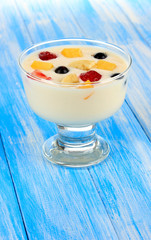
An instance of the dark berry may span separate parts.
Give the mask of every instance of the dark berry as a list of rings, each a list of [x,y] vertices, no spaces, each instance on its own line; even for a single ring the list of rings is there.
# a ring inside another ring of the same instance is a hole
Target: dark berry
[[[113,77],[114,77],[120,74],[121,73],[115,73],[110,76]]]
[[[96,53],[93,57],[97,59],[103,59],[107,58],[107,54],[101,52],[97,52],[99,53]]]
[[[59,67],[55,69],[55,72],[59,74],[65,74],[69,72],[69,69],[67,67],[63,66],[59,66]]]
[[[111,75],[111,77],[115,77],[121,74],[119,73],[115,73]],[[118,80],[123,78],[123,76],[117,78]]]
[[[95,71],[93,70],[91,70],[85,73],[81,73],[80,75],[80,78],[84,81],[90,80],[88,81],[92,82],[95,82],[100,80],[102,76],[102,75]]]
[[[39,53],[39,58],[42,60],[49,60],[57,58],[57,55],[48,51],[44,51]]]

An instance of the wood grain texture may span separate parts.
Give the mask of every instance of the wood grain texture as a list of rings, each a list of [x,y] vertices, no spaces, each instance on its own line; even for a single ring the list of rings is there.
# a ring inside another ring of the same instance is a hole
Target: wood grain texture
[[[1,135],[0,137],[0,210],[0,240],[7,240],[9,239],[14,240],[23,239],[27,240],[26,235],[22,220],[22,217],[19,208],[16,196],[12,182],[9,170],[2,143],[1,139]]]
[[[151,71],[150,73],[151,52],[150,48],[142,36],[138,32],[123,12],[124,12],[124,8],[121,9],[116,3],[115,1],[103,0],[102,1],[98,0],[93,1],[93,0],[87,1],[77,0],[69,5],[73,14],[85,35],[85,37],[90,38],[96,39],[113,43],[120,46],[131,54],[133,62],[131,73],[130,71],[129,84],[126,100],[128,104],[134,113],[144,130],[150,140],[151,140],[151,100],[150,96],[151,92],[150,83],[150,79]],[[78,10],[80,5],[80,11]]]
[[[123,105],[123,111],[121,115],[120,110],[114,117],[109,120],[110,124],[105,124],[106,133],[107,137],[113,145],[112,152],[110,156],[112,160],[107,162],[108,168],[103,164],[91,169],[90,172],[94,181],[97,185],[98,192],[102,198],[109,214],[120,239],[151,239],[151,226],[150,221],[151,213],[150,209],[151,205],[150,167],[150,158],[151,154],[150,149],[150,144],[146,148],[146,139],[142,140],[141,134],[144,134],[140,129],[138,132],[138,124],[130,113],[127,112],[127,107]],[[142,38],[136,31],[122,12],[113,2],[109,4],[109,1],[90,1],[84,2],[78,1],[81,8],[81,16],[79,16],[78,6],[76,3],[71,5],[70,6],[78,22],[81,22],[81,27],[86,33],[88,37],[90,37],[93,29],[93,37],[98,35],[98,31],[100,30],[99,38],[104,40],[116,43],[119,42],[123,48],[123,43],[133,56],[133,69],[131,72],[130,82],[127,96],[127,102],[131,107],[134,102],[133,110],[141,122],[142,124],[142,120],[140,117],[142,116],[145,122],[147,135],[149,136],[151,123],[150,113],[150,93],[149,89],[150,85],[150,72],[149,68],[150,56],[148,53],[150,50]],[[92,12],[92,17],[87,20],[87,15],[91,16],[90,12]],[[133,130],[131,131],[129,126],[127,125],[128,121]],[[147,93],[148,97],[146,100],[146,94]],[[142,78],[144,82],[140,82]],[[115,122],[111,119],[115,118]]]
[[[8,29],[8,35],[4,28],[1,33],[5,32],[5,40],[1,46],[0,53],[2,57],[1,68],[1,78],[2,76],[0,99],[1,97],[0,127],[3,137],[7,155],[15,187],[18,195],[18,199],[27,231],[29,239],[81,239],[113,239],[118,239],[106,210],[94,185],[87,169],[81,169],[77,170],[53,166],[43,159],[41,152],[42,142],[49,136],[55,133],[54,125],[36,117],[27,104],[17,64],[18,53],[22,50],[19,48],[24,48],[31,44],[31,39],[27,37],[28,33],[18,11],[13,3],[9,1],[9,7],[4,4],[0,15],[1,21]],[[9,9],[9,15],[5,16]],[[6,54],[2,54],[4,48]],[[36,37],[40,39],[39,33]],[[9,40],[11,35],[11,43]]]
[[[150,15],[151,9],[151,4],[150,0],[144,0],[146,1],[138,0],[132,0],[134,1],[128,0],[116,0],[117,3],[134,26],[142,36],[147,43],[151,46],[151,19]]]
[[[149,133],[149,117],[147,109],[149,104],[147,87],[149,72],[145,64],[140,68],[144,61],[139,58],[138,45],[146,49],[145,53],[150,60],[149,49],[120,9],[113,3],[107,5],[107,1],[91,1],[67,1],[65,5],[64,1],[35,1],[21,2],[5,1],[1,6],[0,20],[1,24],[0,36],[1,46],[0,50],[1,60],[1,88],[0,97],[1,101],[0,108],[0,130],[2,134],[7,155],[20,206],[23,216],[29,239],[44,239],[48,240],[71,239],[77,240],[110,239],[150,239],[151,230],[150,219],[151,214],[150,209],[150,144],[144,132],[128,106],[131,105],[144,129]],[[95,167],[80,169],[71,169],[54,166],[43,159],[41,152],[41,147],[44,140],[51,135],[55,134],[56,130],[55,125],[38,118],[29,108],[24,92],[17,62],[18,54],[32,43],[53,39],[72,36],[96,38],[102,40],[112,42],[127,48],[132,53],[135,60],[131,77],[127,98],[128,104],[124,104],[121,110],[111,118],[98,125],[98,132],[111,142],[111,154],[107,161]],[[136,72],[141,74],[144,79],[143,88]],[[143,107],[143,113],[138,111],[139,107]],[[136,78],[138,86],[135,86],[136,82]],[[139,105],[137,105],[139,95]]]
[[[102,199],[106,207],[108,213],[111,217],[112,221],[120,239],[151,239],[151,224],[150,220],[151,214],[151,169],[150,165],[151,157],[151,149],[149,143],[147,147],[143,131],[138,130],[139,125],[128,111],[127,107],[123,106],[121,110],[123,110],[115,114],[113,118],[106,121],[101,125],[105,128],[109,126],[109,130],[105,134],[111,145],[111,152],[109,161],[98,166],[90,169],[90,172]],[[99,132],[101,134],[100,129]]]

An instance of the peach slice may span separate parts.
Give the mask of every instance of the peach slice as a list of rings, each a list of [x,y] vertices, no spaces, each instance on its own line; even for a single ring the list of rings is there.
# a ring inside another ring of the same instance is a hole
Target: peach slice
[[[61,52],[62,55],[68,58],[82,57],[83,55],[82,50],[81,52],[80,48],[64,48]]]
[[[83,89],[90,88],[94,88],[94,86],[92,85],[90,80],[88,80],[84,82],[83,81],[82,85],[81,85],[76,88]]]
[[[102,60],[100,60],[92,67],[95,68],[104,70],[113,71],[117,66],[117,65],[113,63]]]
[[[48,62],[37,61],[33,61],[33,64],[32,62],[31,66],[33,69],[44,70],[50,70],[54,67],[52,63]]]

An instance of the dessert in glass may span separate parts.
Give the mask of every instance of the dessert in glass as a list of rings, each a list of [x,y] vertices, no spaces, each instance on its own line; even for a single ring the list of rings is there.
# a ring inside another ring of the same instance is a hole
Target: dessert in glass
[[[37,115],[44,119],[55,123],[58,128],[58,133],[47,140],[43,143],[43,153],[46,158],[52,162],[58,164],[73,167],[80,167],[93,165],[102,161],[109,155],[109,145],[103,138],[96,133],[96,123],[97,123],[113,115],[121,106],[125,97],[127,86],[127,77],[131,64],[131,59],[130,55],[117,46],[99,41],[83,39],[61,39],[37,44],[23,51],[19,59],[24,87],[27,97],[30,106]]]

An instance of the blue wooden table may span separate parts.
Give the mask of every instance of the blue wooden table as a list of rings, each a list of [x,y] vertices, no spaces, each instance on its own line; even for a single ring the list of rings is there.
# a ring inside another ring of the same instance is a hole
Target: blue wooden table
[[[0,240],[107,240],[111,239],[126,240],[151,240],[151,234],[151,102],[151,0],[132,0],[49,0],[0,0],[0,7]],[[107,160],[102,163],[92,167],[75,169],[53,165],[43,158],[41,151],[42,144],[47,138],[56,133],[56,128],[54,124],[41,119],[33,113],[28,104],[24,91],[17,61],[22,50],[37,42],[70,37],[90,38],[112,43],[122,47],[131,54],[133,62],[126,99],[121,109],[110,118],[98,124],[97,132],[111,143],[111,151]]]

